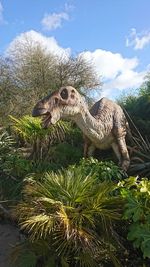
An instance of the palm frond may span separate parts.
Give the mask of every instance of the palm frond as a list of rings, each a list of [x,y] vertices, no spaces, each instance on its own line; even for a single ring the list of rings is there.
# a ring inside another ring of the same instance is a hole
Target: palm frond
[[[24,222],[20,223],[20,225],[22,229],[26,229],[30,235],[32,241],[40,239],[44,239],[48,236],[46,235],[50,235],[51,231],[53,231],[53,230],[56,220],[54,216],[42,214],[38,214],[40,215],[31,216],[28,220],[27,218]]]

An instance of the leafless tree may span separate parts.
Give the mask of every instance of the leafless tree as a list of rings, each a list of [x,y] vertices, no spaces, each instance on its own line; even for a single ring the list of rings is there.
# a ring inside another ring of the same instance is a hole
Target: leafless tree
[[[10,114],[19,116],[30,113],[33,106],[36,101],[52,91],[64,85],[71,85],[81,92],[87,93],[89,89],[100,88],[100,81],[93,65],[84,58],[82,54],[73,57],[65,54],[57,55],[57,56],[48,51],[41,43],[35,42],[31,39],[25,36],[23,39],[16,41],[14,46],[10,47],[8,55],[10,60],[0,58],[0,91],[2,96],[0,101],[1,109],[1,116],[4,117],[4,109],[6,115]]]

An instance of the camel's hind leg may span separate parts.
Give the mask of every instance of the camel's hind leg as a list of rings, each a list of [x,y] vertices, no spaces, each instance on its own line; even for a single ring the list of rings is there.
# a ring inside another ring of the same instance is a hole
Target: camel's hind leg
[[[111,143],[113,144],[111,145],[114,152],[118,160],[118,164],[121,165],[121,160],[122,156],[121,158],[121,153],[119,149],[119,145],[118,144],[114,142],[115,143]]]
[[[121,152],[121,160],[122,158],[121,162],[121,166],[123,170],[127,171],[128,168],[130,164],[130,160],[129,155],[126,144],[125,137],[120,137],[122,138],[118,138],[117,141],[119,148],[120,154]]]

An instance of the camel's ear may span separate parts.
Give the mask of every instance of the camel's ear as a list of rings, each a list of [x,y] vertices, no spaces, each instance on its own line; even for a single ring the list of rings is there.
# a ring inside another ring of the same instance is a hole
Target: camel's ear
[[[67,100],[68,98],[68,91],[65,87],[61,92],[60,95],[62,99]]]

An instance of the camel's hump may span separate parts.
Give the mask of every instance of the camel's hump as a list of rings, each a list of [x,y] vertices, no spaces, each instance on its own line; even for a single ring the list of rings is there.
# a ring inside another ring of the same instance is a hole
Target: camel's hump
[[[115,116],[113,115],[117,113],[117,117],[118,116],[122,117],[124,114],[122,109],[118,104],[111,100],[106,98],[107,97],[104,97],[98,101],[91,107],[90,111],[91,115],[95,117],[96,119],[100,119],[101,117],[108,116],[112,116],[110,115]]]

